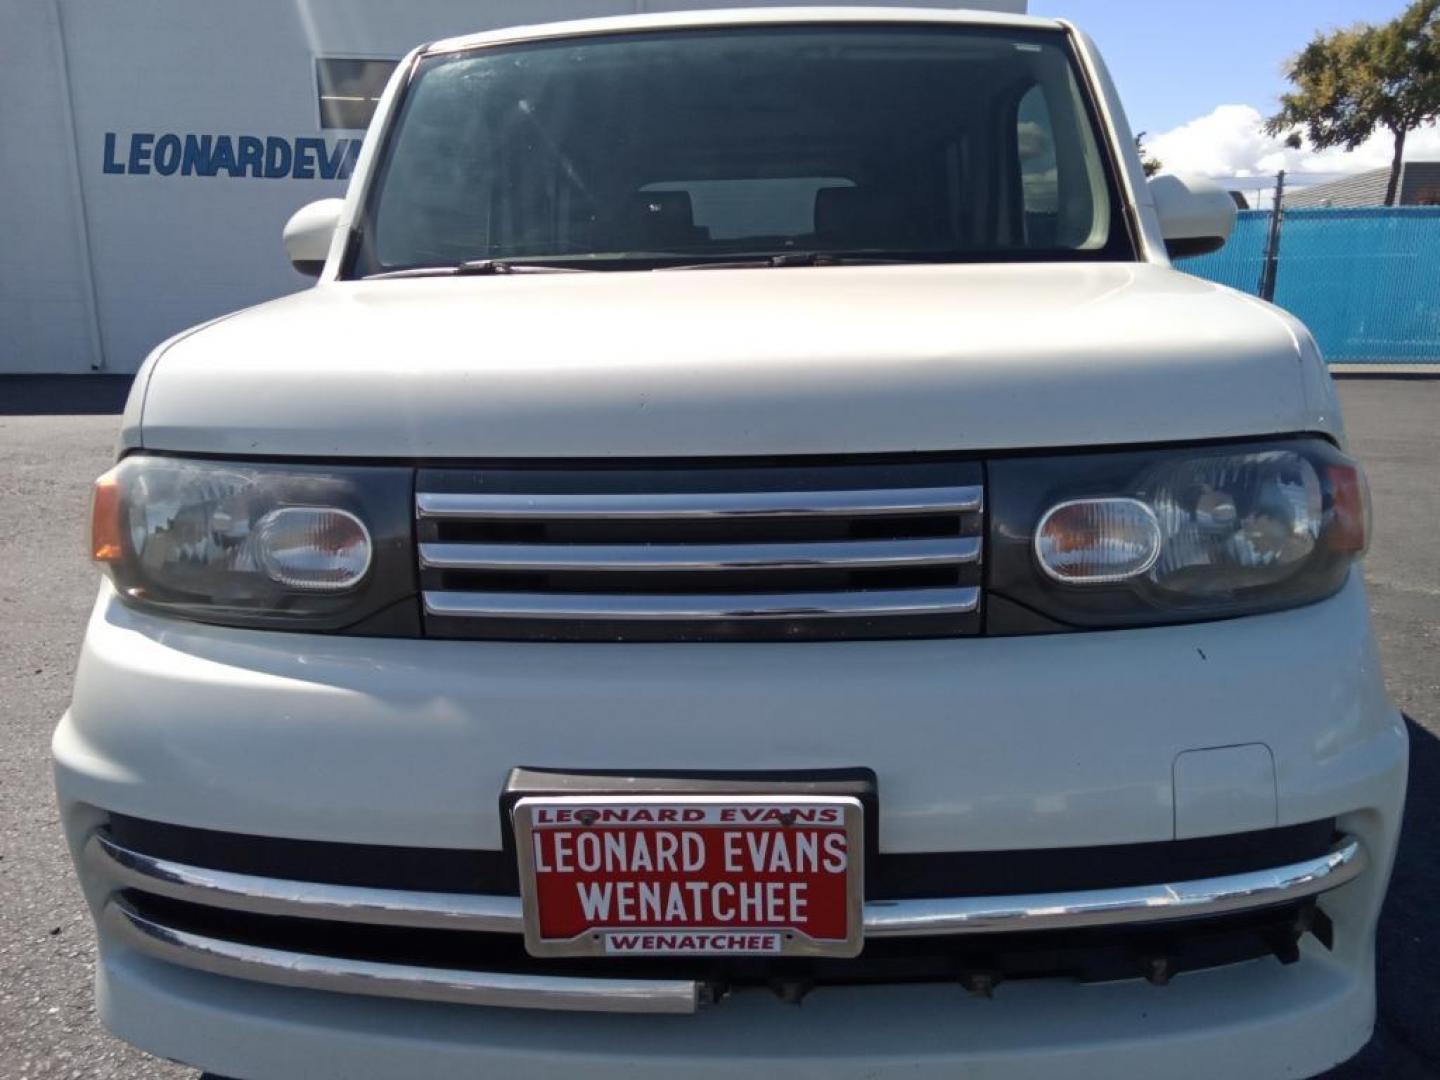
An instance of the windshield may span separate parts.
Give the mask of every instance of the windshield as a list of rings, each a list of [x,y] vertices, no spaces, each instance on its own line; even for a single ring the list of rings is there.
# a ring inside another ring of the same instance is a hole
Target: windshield
[[[1134,258],[1092,117],[1076,79],[1066,38],[1058,32],[944,26],[826,25],[630,33],[495,46],[428,57],[418,64],[391,131],[363,225],[355,275],[492,260],[543,260],[604,270],[825,252],[920,262]]]

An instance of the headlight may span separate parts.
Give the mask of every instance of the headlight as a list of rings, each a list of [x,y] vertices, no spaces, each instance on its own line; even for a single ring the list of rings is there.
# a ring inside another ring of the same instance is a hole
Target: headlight
[[[995,461],[990,464],[992,615],[987,628],[1002,633],[1044,628],[1024,613],[1059,624],[1051,627],[1140,625],[1259,612],[1308,603],[1332,594],[1343,584],[1352,560],[1365,550],[1369,503],[1361,468],[1324,441],[1307,439],[1284,442]]]
[[[134,455],[125,459],[96,482],[92,521],[92,556],[106,568],[126,601],[191,618],[242,625],[289,625],[311,629],[336,629],[356,624],[415,592],[409,521],[410,471],[405,469],[259,465]],[[404,632],[393,626],[376,632]]]

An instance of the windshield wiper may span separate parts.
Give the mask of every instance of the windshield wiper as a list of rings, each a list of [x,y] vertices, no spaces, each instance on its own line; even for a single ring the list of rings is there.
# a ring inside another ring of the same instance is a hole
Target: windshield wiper
[[[915,261],[907,258],[858,252],[809,251],[805,252],[786,252],[760,256],[735,258],[667,266],[656,268],[670,270],[688,270],[772,267],[801,267],[851,265],[892,265]]]
[[[685,262],[694,255],[664,252],[609,252],[511,258],[492,258],[472,260],[449,266],[414,267],[363,275],[365,280],[418,277],[571,272],[644,269],[653,270],[680,270],[847,265],[891,265],[928,260],[923,255],[875,253],[864,251],[798,251],[753,255],[718,256],[707,261]]]
[[[559,265],[554,263],[524,260],[500,259],[480,259],[460,263],[454,270],[456,275],[473,275],[586,272],[586,267],[571,265]]]
[[[443,276],[478,276],[482,275],[586,272],[587,268],[573,265],[560,265],[537,261],[502,259],[479,259],[448,266],[414,267],[364,275],[363,280]]]

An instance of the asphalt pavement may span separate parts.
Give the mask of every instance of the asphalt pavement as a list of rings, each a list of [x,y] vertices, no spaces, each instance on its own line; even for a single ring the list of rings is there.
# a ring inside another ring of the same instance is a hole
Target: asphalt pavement
[[[58,1077],[80,1080],[194,1080],[195,1071],[148,1057],[107,1036],[95,1018],[92,997],[93,936],[60,834],[50,775],[49,737],[68,700],[72,671],[95,588],[96,572],[84,561],[90,481],[111,464],[122,386],[116,381],[0,378],[0,749],[0,1076],[7,1080]],[[1440,901],[1440,556],[1434,535],[1440,522],[1440,379],[1394,380],[1342,380],[1341,393],[1354,449],[1367,465],[1374,499],[1375,536],[1366,569],[1390,692],[1412,721],[1412,769],[1404,838],[1380,932],[1380,1022],[1375,1039],[1357,1059],[1331,1074],[1332,1080],[1440,1080]]]

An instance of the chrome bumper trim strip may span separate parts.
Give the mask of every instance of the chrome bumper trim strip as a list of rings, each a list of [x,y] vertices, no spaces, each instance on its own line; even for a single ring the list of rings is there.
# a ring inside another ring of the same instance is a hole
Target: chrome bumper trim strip
[[[109,936],[146,955],[185,967],[216,974],[294,987],[344,993],[496,1007],[620,1013],[685,1014],[696,1012],[700,999],[700,984],[690,980],[649,980],[625,978],[592,978],[467,971],[355,960],[274,949],[208,937],[156,923],[118,899],[109,901],[101,916]]]
[[[198,867],[145,855],[125,848],[103,832],[94,833],[87,843],[83,857],[92,869],[119,889],[128,888],[187,902],[262,915],[283,916],[365,924],[523,934],[523,917],[519,897],[414,891],[325,884],[265,877]]]
[[[1348,837],[1325,855],[1270,869],[1185,882],[1047,894],[868,901],[863,908],[866,938],[1066,929],[1215,915],[1291,902],[1335,888],[1357,877],[1368,864],[1361,842]],[[117,889],[128,888],[193,903],[260,914],[383,925],[523,934],[523,917],[519,898],[366,888],[292,881],[207,869],[151,857],[124,848],[100,831],[88,841],[85,856],[91,869]]]
[[[1034,895],[866,902],[865,929],[867,938],[1067,929],[1211,916],[1286,903],[1338,887],[1363,872],[1367,859],[1358,839],[1349,838],[1321,857],[1271,869],[1177,883]]]

